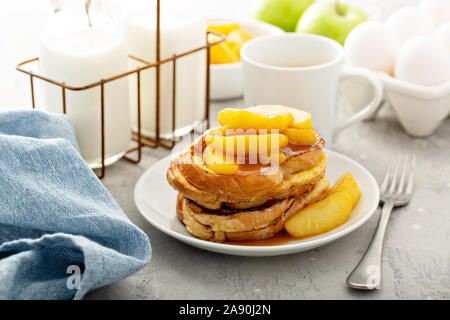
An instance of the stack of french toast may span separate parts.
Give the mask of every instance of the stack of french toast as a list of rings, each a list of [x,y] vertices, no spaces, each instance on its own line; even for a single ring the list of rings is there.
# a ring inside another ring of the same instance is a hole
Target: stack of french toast
[[[324,139],[313,129],[311,115],[300,110],[287,107],[271,106],[258,106],[246,109],[224,109],[219,114],[219,126],[208,130],[186,151],[172,161],[167,173],[168,182],[179,192],[177,200],[177,215],[191,234],[201,239],[218,242],[264,239],[272,237],[281,231],[288,219],[310,204],[322,199],[328,190],[330,182],[325,176],[327,158],[323,151]]]

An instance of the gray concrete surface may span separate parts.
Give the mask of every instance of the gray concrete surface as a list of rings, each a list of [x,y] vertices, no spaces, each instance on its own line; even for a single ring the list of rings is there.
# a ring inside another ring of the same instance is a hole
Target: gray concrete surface
[[[370,240],[378,219],[378,214],[354,232],[330,244],[307,252],[278,257],[256,258],[237,257],[217,254],[192,247],[169,237],[151,226],[138,212],[133,199],[134,186],[139,177],[154,163],[169,153],[162,149],[145,149],[143,161],[138,166],[122,160],[108,168],[104,183],[132,221],[149,235],[153,250],[153,256],[149,265],[139,272],[121,281],[99,289],[87,295],[85,299],[450,299],[450,118],[446,119],[433,136],[425,139],[416,139],[407,135],[389,108],[383,108],[374,122],[364,122],[347,129],[336,142],[335,149],[359,162],[371,171],[378,180],[384,176],[388,155],[416,154],[417,160],[415,194],[409,206],[394,211],[387,230],[382,269],[382,289],[371,292],[360,292],[346,288],[345,279],[363,254]],[[222,107],[240,105],[241,100],[213,104],[213,119],[216,119],[217,110]]]
[[[360,258],[369,242],[377,221],[377,215],[354,232],[326,246],[311,251],[287,256],[264,258],[248,258],[220,255],[191,247],[167,236],[154,228],[139,214],[133,199],[134,186],[139,177],[154,163],[169,152],[161,149],[145,149],[143,161],[137,166],[122,160],[110,167],[103,182],[117,200],[132,221],[150,235],[153,251],[153,258],[149,265],[135,275],[90,293],[86,299],[258,299],[412,299],[450,299],[450,119],[446,120],[432,137],[425,139],[413,139],[406,134],[390,110],[383,110],[375,122],[359,124],[343,132],[334,149],[353,158],[365,166],[379,179],[383,176],[388,154],[414,153],[417,157],[416,191],[410,206],[394,211],[387,231],[383,262],[383,289],[372,292],[359,292],[348,289],[345,284],[346,277]],[[30,103],[28,78],[13,69],[18,62],[37,56],[39,51],[39,35],[46,17],[49,0],[38,3],[32,0],[17,0],[10,2],[0,10],[0,26],[8,31],[0,45],[0,58],[3,67],[0,77],[0,110],[28,108]],[[375,0],[348,0],[362,6],[377,16],[385,17],[397,7],[416,4],[419,0],[399,0],[395,1]],[[241,2],[236,0],[238,8],[230,6],[230,14],[236,18],[236,13],[246,15]],[[219,107],[240,105],[241,101],[215,104],[216,112]],[[221,14],[225,6],[215,7],[212,0],[206,0]],[[215,3],[226,3],[219,0]]]

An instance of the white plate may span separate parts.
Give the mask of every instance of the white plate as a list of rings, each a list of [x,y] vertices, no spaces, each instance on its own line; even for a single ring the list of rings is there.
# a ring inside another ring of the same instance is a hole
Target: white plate
[[[136,184],[135,191],[135,200],[137,207],[146,220],[161,231],[185,243],[207,250],[227,254],[245,256],[273,256],[294,253],[309,250],[326,244],[346,235],[360,226],[370,218],[378,206],[379,200],[379,191],[377,183],[369,171],[354,160],[335,152],[326,149],[328,157],[327,176],[333,183],[343,172],[350,171],[355,178],[362,192],[362,197],[346,223],[327,233],[305,239],[292,241],[285,244],[274,246],[248,246],[234,245],[210,242],[196,238],[188,233],[185,227],[178,219],[176,213],[176,199],[177,193],[168,183],[166,179],[166,172],[171,160],[176,154],[162,159],[146,171]]]

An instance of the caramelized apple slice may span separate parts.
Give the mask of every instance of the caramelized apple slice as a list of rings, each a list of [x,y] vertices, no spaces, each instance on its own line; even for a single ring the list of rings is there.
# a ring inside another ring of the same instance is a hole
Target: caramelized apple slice
[[[296,237],[303,237],[321,234],[329,231],[339,226],[348,220],[352,210],[353,204],[352,196],[346,191],[338,191],[338,192],[331,194],[322,200],[312,204],[301,210],[286,222],[285,228],[288,233]]]
[[[218,135],[221,136],[225,136],[227,131],[225,128],[221,127],[213,127],[207,130],[205,135],[205,139],[209,139],[212,136]]]
[[[292,128],[288,128],[282,131],[282,133],[288,137],[289,141],[290,142],[296,144],[313,144],[315,143],[317,139],[316,134],[314,130],[308,130]]]
[[[228,108],[219,112],[218,120],[220,125],[229,129],[266,129],[270,130],[274,129],[283,130],[293,123],[294,119],[293,115],[291,113],[275,114],[262,114],[251,111],[251,109],[244,110]]]
[[[240,25],[236,23],[227,23],[225,24],[208,24],[207,29],[210,31],[216,32],[226,35],[224,36],[228,36],[231,32],[236,30],[240,30]]]
[[[361,193],[358,185],[351,173],[347,172],[346,172],[336,181],[332,187],[328,192],[329,195],[339,192],[344,190],[348,192],[352,198],[353,202],[353,207],[357,204],[361,196]]]
[[[217,155],[212,148],[206,147],[203,154],[204,160],[206,167],[216,173],[221,174],[236,174],[239,169],[239,165],[234,163],[228,159],[223,155]]]
[[[235,54],[240,58],[240,50],[244,43],[252,39],[253,37],[252,35],[246,32],[242,31],[242,29],[236,29],[238,30],[234,30],[228,34],[227,38],[227,42],[235,45],[230,48],[234,50],[235,50]]]
[[[234,43],[230,43],[226,41],[223,42],[211,47],[210,62],[212,64],[221,64],[234,63],[240,61],[240,56],[236,52],[234,48],[236,46]],[[208,41],[211,42],[217,41],[219,38],[213,34],[208,34]]]
[[[270,116],[279,115],[289,113],[293,115],[294,120],[289,126],[294,128],[307,130],[312,128],[312,119],[311,114],[301,110],[289,107],[277,105],[263,105],[246,109],[249,111]]]
[[[279,165],[283,164],[287,159],[287,155],[286,154],[282,152],[277,152],[279,153],[274,153],[272,156],[272,162],[274,162],[278,164]]]
[[[207,136],[205,139],[206,144],[215,150],[216,150],[216,154],[225,153],[235,155],[238,157],[264,155],[271,154],[278,151],[280,149],[287,146],[289,141],[287,136],[282,134],[275,134],[246,135],[222,136]]]

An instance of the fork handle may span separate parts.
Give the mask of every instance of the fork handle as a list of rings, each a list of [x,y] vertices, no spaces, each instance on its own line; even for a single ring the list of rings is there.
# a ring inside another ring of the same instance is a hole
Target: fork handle
[[[347,279],[347,283],[349,287],[356,289],[368,290],[379,289],[381,281],[381,259],[384,237],[387,224],[393,208],[393,202],[384,202],[379,220],[378,225],[370,244],[359,264],[356,266]]]

